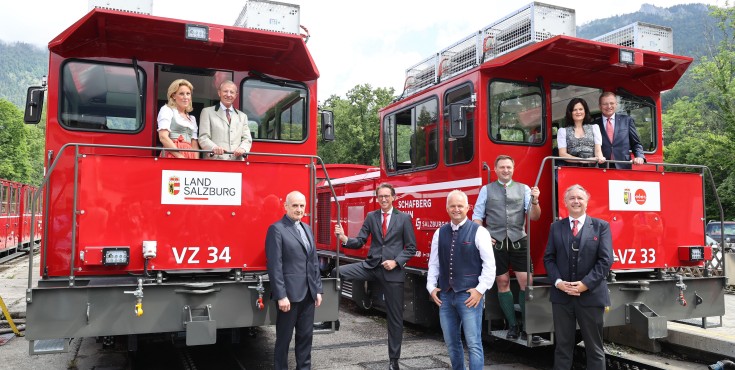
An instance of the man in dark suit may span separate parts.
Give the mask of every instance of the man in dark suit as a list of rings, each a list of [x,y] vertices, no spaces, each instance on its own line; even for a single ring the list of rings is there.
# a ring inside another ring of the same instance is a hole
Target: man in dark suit
[[[364,222],[356,238],[348,238],[339,224],[335,225],[335,233],[346,248],[359,249],[365,244],[370,235],[370,248],[366,260],[341,267],[340,272],[342,277],[347,280],[374,281],[380,284],[385,294],[388,322],[388,345],[390,362],[389,369],[398,370],[400,357],[403,327],[403,285],[405,278],[405,266],[408,260],[416,254],[416,240],[410,215],[399,211],[392,207],[395,199],[395,190],[389,183],[382,183],[376,190],[376,197],[381,209],[369,213]]]
[[[309,226],[300,221],[304,215],[306,203],[304,195],[297,191],[287,194],[285,205],[286,215],[268,228],[266,239],[266,248],[267,266],[271,290],[271,299],[277,302],[276,339],[274,354],[274,368],[278,370],[288,370],[288,349],[295,328],[295,347],[296,369],[302,370],[311,369],[311,355],[315,307],[320,307],[323,292],[313,234]]]
[[[220,98],[220,103],[211,107],[204,108],[200,114],[199,133],[199,144],[202,149],[212,151],[214,155],[213,159],[244,160],[244,155],[249,152],[252,145],[252,140],[247,115],[243,112],[234,108],[233,103],[238,94],[236,84],[231,81],[225,81],[218,87],[218,94]],[[234,153],[225,155],[225,151]]]
[[[614,92],[603,92],[599,99],[600,109],[602,113],[602,117],[594,121],[600,128],[602,135],[602,152],[604,157],[609,160],[614,160],[631,161],[630,151],[632,150],[634,156],[632,163],[639,164],[643,164],[645,160],[643,149],[635,123],[632,117],[620,113],[616,113],[617,107],[617,98]],[[632,165],[624,163],[616,163],[616,168],[625,169],[631,169]]]
[[[570,216],[552,224],[544,257],[544,261],[549,280],[553,282],[555,288],[551,289],[552,314],[556,341],[554,370],[571,370],[575,343],[576,324],[579,325],[586,351],[586,369],[595,370],[602,370],[606,368],[602,336],[605,307],[611,305],[606,280],[613,262],[612,241],[609,224],[605,221],[585,215],[590,194],[579,185],[572,185],[565,192],[563,200]]]

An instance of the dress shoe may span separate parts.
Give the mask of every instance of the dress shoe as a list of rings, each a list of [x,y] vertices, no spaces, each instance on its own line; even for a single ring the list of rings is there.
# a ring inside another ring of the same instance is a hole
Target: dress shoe
[[[389,368],[387,369],[392,370],[399,370],[400,368],[398,359],[390,359]]]
[[[327,321],[323,322],[319,322],[314,324],[313,327],[314,330],[322,330],[331,329],[332,327],[331,322]]]
[[[539,344],[542,342],[542,338],[541,337],[536,335],[532,335],[531,342],[533,344]],[[520,339],[523,341],[527,341],[527,334],[525,331],[521,331],[520,334]]]
[[[517,325],[512,325],[508,330],[506,335],[506,339],[513,340],[515,340],[519,338],[519,329]]]

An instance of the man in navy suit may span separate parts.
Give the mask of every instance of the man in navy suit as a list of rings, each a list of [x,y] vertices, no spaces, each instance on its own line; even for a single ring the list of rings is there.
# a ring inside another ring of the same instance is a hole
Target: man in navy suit
[[[311,369],[311,353],[315,307],[320,307],[323,292],[313,234],[309,226],[300,221],[304,215],[306,203],[304,195],[297,191],[287,194],[285,205],[286,215],[268,228],[266,239],[266,248],[267,266],[271,290],[271,299],[277,302],[276,339],[274,354],[274,368],[278,370],[288,370],[288,349],[295,328],[295,347],[296,369],[303,370]]]
[[[631,163],[638,164],[643,164],[645,161],[642,144],[634,121],[631,117],[620,113],[616,113],[617,107],[617,98],[614,92],[603,92],[599,99],[600,109],[602,113],[602,117],[594,122],[600,127],[602,135],[602,152],[604,157],[609,160],[615,160],[630,161],[631,157],[630,153],[632,150],[634,157]],[[624,163],[616,163],[616,168],[623,169],[631,169],[632,165]]]
[[[389,369],[398,370],[400,357],[403,327],[403,307],[405,271],[405,266],[408,260],[414,256],[416,251],[416,243],[411,216],[392,207],[395,199],[395,190],[390,184],[384,183],[379,185],[376,191],[376,197],[381,209],[369,212],[356,238],[348,238],[339,224],[335,225],[335,233],[346,248],[359,249],[371,238],[370,247],[367,257],[364,261],[343,266],[340,270],[341,276],[347,280],[374,281],[380,284],[385,294],[388,322],[388,346],[390,362]]]
[[[595,370],[602,370],[606,368],[602,336],[605,307],[610,306],[610,301],[606,279],[613,263],[612,241],[609,224],[605,221],[585,215],[590,194],[582,187],[576,184],[571,186],[565,191],[564,202],[570,216],[552,224],[544,257],[544,261],[549,280],[555,285],[551,290],[552,313],[556,342],[554,361],[554,370],[571,370],[575,343],[576,325],[579,325],[586,351],[586,369]]]

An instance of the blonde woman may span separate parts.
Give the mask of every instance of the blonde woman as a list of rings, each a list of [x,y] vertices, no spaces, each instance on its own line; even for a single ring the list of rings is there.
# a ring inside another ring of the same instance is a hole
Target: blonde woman
[[[193,109],[192,102],[193,85],[185,79],[177,79],[171,83],[168,89],[168,103],[160,108],[157,120],[159,138],[164,148],[173,149],[199,149],[198,140],[198,129],[196,118],[189,114]],[[199,153],[193,152],[166,151],[166,157],[171,158],[184,158],[195,159],[199,158]]]

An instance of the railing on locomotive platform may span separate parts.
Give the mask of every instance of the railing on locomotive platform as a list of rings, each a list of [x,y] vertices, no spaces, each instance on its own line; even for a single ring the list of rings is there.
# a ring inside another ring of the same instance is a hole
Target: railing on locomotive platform
[[[43,189],[49,186],[49,180],[54,173],[65,151],[70,148],[74,148],[74,159],[73,209],[71,214],[76,215],[78,211],[77,207],[79,194],[79,160],[84,154],[80,152],[80,148],[100,148],[148,151],[161,151],[164,156],[166,151],[194,152],[206,155],[211,151],[196,149],[164,149],[160,147],[128,146],[80,143],[69,143],[62,146],[54,160],[50,165],[46,175],[31,199],[31,208],[35,209]],[[309,199],[313,199],[309,204],[309,215],[316,215],[316,165],[322,169],[323,176],[319,178],[325,180],[329,187],[334,201],[337,205],[337,216],[340,217],[339,202],[330,177],[327,172],[326,166],[320,156],[310,155],[271,153],[249,152],[245,159],[255,156],[263,157],[307,159],[311,162],[309,168],[310,175],[309,188]],[[74,256],[76,255],[77,243],[76,232],[77,226],[77,217],[71,217],[72,221],[71,235],[71,264],[69,274],[69,278],[73,280],[75,275]],[[43,243],[41,269],[46,266],[47,244]],[[42,213],[48,223],[48,209],[50,203],[47,198],[44,204],[45,209]],[[28,284],[29,290],[32,286],[32,262],[29,266]],[[48,232],[50,228],[46,227],[43,231],[43,240],[48,240]],[[313,228],[316,217],[309,217],[309,225]],[[36,212],[31,214],[31,223],[35,222]],[[31,242],[36,243],[35,235]],[[224,154],[233,154],[228,152]]]

